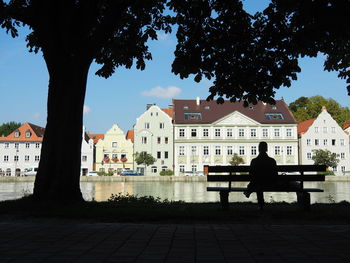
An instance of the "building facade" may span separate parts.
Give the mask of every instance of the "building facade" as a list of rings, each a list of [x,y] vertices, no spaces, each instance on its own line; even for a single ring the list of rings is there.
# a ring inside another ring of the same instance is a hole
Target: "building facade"
[[[95,146],[95,163],[96,171],[103,173],[107,173],[115,175],[120,174],[123,169],[133,169],[133,144],[131,140],[127,139],[123,131],[119,128],[117,124],[114,124],[106,133],[103,137],[98,140]]]
[[[325,107],[323,107],[321,112],[317,118],[305,121],[298,124],[299,143],[300,151],[300,164],[311,164],[315,163],[312,159],[313,151],[319,149],[332,151],[332,153],[336,153],[339,160],[338,166],[332,168],[336,175],[341,175],[350,170],[349,145],[349,136],[338,124],[327,111]]]
[[[81,152],[82,159],[81,160],[81,175],[84,176],[88,174],[89,172],[93,170],[94,156],[94,146],[93,139],[90,138],[86,132],[86,130],[84,126],[83,127],[83,128]]]
[[[172,109],[162,109],[155,105],[148,105],[146,111],[138,117],[134,126],[134,152],[136,153],[147,152],[157,159],[155,163],[147,167],[145,172],[145,167],[143,164],[137,165],[135,162],[134,167],[140,172],[147,175],[159,175],[159,172],[163,170],[173,170],[173,134],[172,113]]]
[[[268,153],[271,157],[275,158],[278,164],[298,164],[298,148],[297,125],[294,118],[283,100],[276,101],[276,105],[270,105],[259,102],[260,103],[245,108],[241,102],[232,103],[227,101],[223,104],[218,104],[214,101],[207,102],[198,98],[195,100],[173,100],[174,110],[174,153],[175,175],[180,175],[203,174],[203,165],[228,165],[234,153],[236,153],[243,158],[245,164],[250,164],[250,161],[258,155],[258,143],[265,140],[268,144]]]

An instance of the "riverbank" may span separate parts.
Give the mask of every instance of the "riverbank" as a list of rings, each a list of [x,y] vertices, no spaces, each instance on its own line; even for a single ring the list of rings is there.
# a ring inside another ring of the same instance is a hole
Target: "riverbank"
[[[91,177],[84,176],[80,176],[80,182],[206,182],[206,176],[89,176]],[[34,182],[36,176],[19,177],[9,176],[9,177],[5,176],[0,178],[0,182]],[[350,176],[326,176],[326,182],[350,182]]]

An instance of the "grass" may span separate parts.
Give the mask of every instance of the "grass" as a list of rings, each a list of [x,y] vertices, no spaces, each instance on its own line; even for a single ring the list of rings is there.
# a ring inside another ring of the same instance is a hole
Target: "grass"
[[[264,211],[259,211],[256,203],[247,202],[241,203],[230,203],[230,211],[222,211],[219,203],[188,203],[163,200],[151,196],[141,197],[130,195],[112,195],[110,199],[106,202],[98,202],[92,201],[67,205],[48,203],[34,203],[29,195],[18,200],[0,201],[0,219],[30,219],[34,218],[57,219],[64,219],[77,220],[91,222],[123,222],[142,223],[146,222],[153,223],[227,223],[262,224],[346,224],[350,223],[350,203],[346,202],[327,204],[313,204],[310,211],[301,211],[295,203],[274,202],[266,204]]]

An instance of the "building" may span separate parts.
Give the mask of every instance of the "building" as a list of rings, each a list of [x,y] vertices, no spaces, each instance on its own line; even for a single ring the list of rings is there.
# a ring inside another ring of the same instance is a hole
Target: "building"
[[[173,112],[171,108],[166,109],[162,109],[155,105],[148,104],[145,112],[138,117],[134,126],[134,153],[146,152],[152,155],[157,161],[152,165],[148,166],[144,172],[145,166],[142,164],[138,165],[135,163],[134,165],[139,172],[149,175],[159,175],[159,172],[163,170],[173,169],[173,131],[172,116]]]
[[[104,134],[88,134],[89,136],[93,141],[93,146],[94,144],[93,151],[93,169],[95,172],[96,168],[96,146],[97,142],[101,139],[104,139]]]
[[[40,161],[41,149],[45,129],[39,126],[29,123],[24,123],[23,125],[7,136],[0,137],[0,174],[10,176],[19,175],[23,175],[25,171],[29,170],[33,171],[37,169]],[[83,175],[87,174],[92,169],[93,159],[93,142],[87,135],[83,126],[82,154],[81,170]]]
[[[307,120],[298,124],[298,129],[300,153],[300,164],[315,164],[312,159],[313,151],[319,149],[332,151],[332,153],[336,153],[339,160],[338,166],[332,168],[336,175],[340,175],[349,170],[350,166],[349,151],[349,137],[328,112],[324,106],[317,118]]]
[[[120,173],[123,169],[133,169],[133,144],[131,139],[127,139],[123,131],[119,128],[117,124],[114,124],[106,133],[103,137],[98,140],[95,146],[95,167],[98,172],[113,174],[115,175]]]
[[[343,130],[349,135],[350,135],[350,119],[349,121],[345,122],[343,126]]]
[[[242,102],[232,103],[226,100],[224,104],[217,104],[216,101],[208,101],[198,99],[194,100],[173,100],[174,110],[174,153],[175,175],[203,174],[203,165],[228,165],[234,153],[236,153],[244,159],[245,164],[249,164],[252,158],[256,157],[258,153],[258,143],[261,141],[267,141],[269,148],[268,153],[271,157],[275,158],[278,164],[298,164],[298,149],[297,126],[296,121],[283,100],[277,100],[275,105],[271,105],[259,102],[255,105],[251,105],[244,107]]]

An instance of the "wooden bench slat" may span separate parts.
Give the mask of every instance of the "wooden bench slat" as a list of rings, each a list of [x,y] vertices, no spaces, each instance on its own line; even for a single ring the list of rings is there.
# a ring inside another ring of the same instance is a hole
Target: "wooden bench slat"
[[[277,165],[277,170],[280,172],[319,172],[326,171],[327,167],[323,165]],[[250,166],[246,165],[238,165],[240,166],[205,166],[204,170],[205,170],[210,173],[217,172],[226,172],[224,173],[231,172],[249,172],[250,170]]]
[[[265,189],[264,188],[263,192],[300,192],[300,190],[303,192],[324,192],[324,190],[323,189],[313,188],[309,188],[297,189],[279,188],[281,189],[275,188],[267,189],[269,188]],[[222,191],[239,192],[243,192],[247,190],[247,187],[230,187],[232,188],[226,187],[207,187],[207,191],[215,191],[217,192]]]
[[[238,182],[251,181],[252,177],[249,175],[208,175],[207,177],[207,181],[212,182],[230,182],[228,181],[234,182]],[[276,178],[281,181],[325,181],[325,175],[319,175],[309,174],[307,175],[280,175]]]

